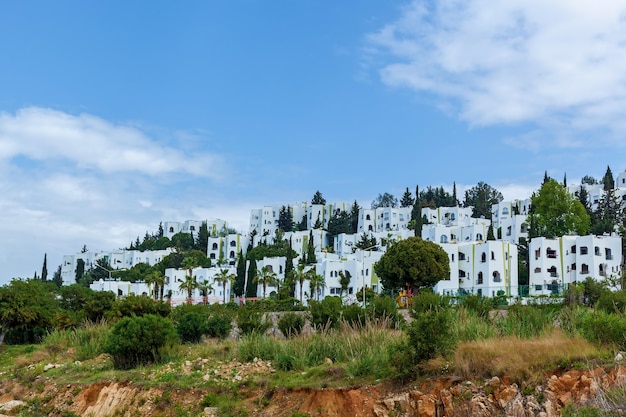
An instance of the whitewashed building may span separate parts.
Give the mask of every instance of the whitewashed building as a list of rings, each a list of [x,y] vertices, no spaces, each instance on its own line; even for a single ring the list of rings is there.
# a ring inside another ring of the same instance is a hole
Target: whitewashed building
[[[541,237],[532,239],[529,246],[529,295],[541,295],[560,294],[569,284],[583,281],[588,277],[601,281],[616,279],[621,275],[622,252],[621,237],[617,236],[565,236],[554,239],[550,239]]]

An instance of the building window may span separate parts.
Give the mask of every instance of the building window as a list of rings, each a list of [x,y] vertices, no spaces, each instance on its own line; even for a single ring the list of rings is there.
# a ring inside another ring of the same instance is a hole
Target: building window
[[[232,247],[236,247],[236,241],[234,240],[230,242],[230,246]]]
[[[556,250],[554,250],[549,247],[546,250],[546,254],[547,258],[555,259],[557,258],[557,254]]]
[[[500,283],[501,281],[501,277],[499,272],[498,271],[494,271],[492,275],[493,277],[493,282],[496,283]]]
[[[580,254],[583,255],[587,255],[588,253],[588,248],[585,246],[581,246],[580,249]],[[576,251],[572,252],[575,253],[575,252]]]
[[[478,285],[483,284],[483,275],[482,271],[478,273],[477,282]]]
[[[448,237],[446,235],[442,235],[440,238],[440,243],[448,243]]]
[[[601,254],[600,248],[597,246],[595,246],[594,249],[594,253],[596,256],[600,256]]]
[[[588,274],[589,272],[589,266],[586,264],[582,264],[581,267],[581,273],[584,274]],[[581,250],[582,252],[582,247]]]
[[[466,259],[464,258],[466,258],[464,253],[463,252],[459,252],[459,260],[461,261]]]
[[[213,243],[212,246],[212,250],[216,250],[218,249],[218,245],[217,243]]]
[[[235,256],[235,252],[234,251],[230,251],[229,257],[232,258],[236,257]]]
[[[495,260],[495,256],[494,251],[491,251],[491,260]]]
[[[486,261],[486,254],[484,251],[481,255],[481,263],[485,263]]]
[[[570,251],[572,254],[576,254],[576,245],[572,245],[570,249]]]
[[[605,256],[606,260],[611,260],[613,259],[612,252],[610,248],[605,248]]]
[[[173,233],[174,232],[174,228],[172,227],[170,227],[169,230],[170,233]]]
[[[466,277],[466,272],[462,270],[459,270],[459,277],[462,278]]]

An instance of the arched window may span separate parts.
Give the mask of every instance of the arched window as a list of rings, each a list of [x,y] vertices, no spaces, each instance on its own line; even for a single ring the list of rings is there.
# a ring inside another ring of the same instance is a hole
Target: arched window
[[[481,241],[483,240],[483,235],[479,233],[479,234],[476,235],[476,240]]]
[[[491,260],[495,260],[495,256],[494,251],[491,251]]]
[[[481,255],[481,261],[482,263],[486,262],[486,254],[484,251]]]
[[[230,246],[232,247],[236,247],[236,241],[234,240],[230,242]]]
[[[448,238],[447,235],[441,235],[440,239],[440,243],[446,243],[448,242]]]
[[[174,228],[172,227],[170,227],[169,230],[170,233],[173,233],[174,232]]]
[[[483,284],[483,273],[482,271],[478,273],[477,280],[477,284]]]
[[[230,251],[229,257],[232,258],[236,257],[235,256],[235,252],[234,251]]]
[[[213,243],[212,246],[212,250],[216,250],[218,249],[218,245],[217,243]]]
[[[508,215],[509,213],[509,209],[506,207],[505,206],[502,210],[502,214],[504,215]]]
[[[499,272],[498,271],[494,271],[492,275],[493,277],[493,281],[494,283],[498,283],[501,282],[501,277]]]
[[[371,220],[371,218],[370,214],[367,214],[366,216],[366,220],[369,220],[367,221]]]

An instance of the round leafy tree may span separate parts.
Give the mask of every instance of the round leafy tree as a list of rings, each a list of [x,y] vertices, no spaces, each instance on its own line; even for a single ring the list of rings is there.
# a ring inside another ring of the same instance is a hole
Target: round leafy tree
[[[409,288],[418,293],[420,289],[432,287],[440,280],[449,279],[450,273],[448,254],[438,245],[417,237],[410,237],[393,244],[375,265],[375,271],[381,279],[383,286],[387,289]]]

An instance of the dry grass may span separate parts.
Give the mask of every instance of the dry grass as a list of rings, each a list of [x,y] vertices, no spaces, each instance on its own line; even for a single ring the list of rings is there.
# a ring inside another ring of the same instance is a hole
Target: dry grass
[[[607,352],[580,338],[570,338],[557,330],[535,339],[520,339],[513,336],[461,343],[455,351],[453,368],[456,373],[466,378],[486,378],[492,376],[508,376],[511,380],[516,382],[541,380],[545,371],[562,366],[570,366],[577,363],[585,364],[590,360],[605,356]]]

